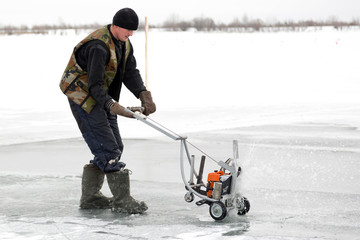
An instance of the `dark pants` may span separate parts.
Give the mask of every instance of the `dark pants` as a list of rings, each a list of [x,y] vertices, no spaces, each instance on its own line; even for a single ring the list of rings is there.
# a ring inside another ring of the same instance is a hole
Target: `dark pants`
[[[119,162],[124,146],[120,134],[117,121],[117,115],[112,115],[103,108],[96,104],[93,110],[89,114],[71,100],[69,100],[70,106],[73,114],[76,120],[82,135],[95,158],[91,162],[105,172],[110,172],[120,170]],[[115,160],[115,163],[111,164],[107,163],[111,160]]]

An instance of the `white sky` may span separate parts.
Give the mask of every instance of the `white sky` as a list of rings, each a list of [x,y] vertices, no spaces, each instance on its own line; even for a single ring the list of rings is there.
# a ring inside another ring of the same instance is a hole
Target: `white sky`
[[[351,20],[360,18],[360,0],[221,0],[179,0],[175,1],[171,0],[110,0],[104,1],[92,0],[2,0],[0,7],[0,25],[18,25],[51,24],[63,23],[72,24],[96,23],[105,24],[110,23],[115,12],[124,7],[132,7],[138,14],[142,22],[146,15],[149,20],[150,24],[158,24],[174,16],[181,20],[190,20],[196,17],[209,17],[218,22],[228,23],[237,17],[240,19],[246,14],[249,18],[259,18],[265,21],[284,20],[302,20],[306,19],[319,20],[324,20],[334,16],[341,20]]]

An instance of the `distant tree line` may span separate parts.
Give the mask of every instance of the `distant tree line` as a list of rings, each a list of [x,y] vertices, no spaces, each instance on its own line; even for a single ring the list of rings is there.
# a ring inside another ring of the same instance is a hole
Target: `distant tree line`
[[[216,23],[212,18],[202,17],[195,18],[189,21],[184,21],[175,16],[172,16],[160,25],[150,25],[150,28],[163,29],[170,31],[186,31],[190,30],[203,31],[213,31],[236,32],[264,32],[287,31],[303,31],[310,27],[314,27],[319,30],[323,27],[333,27],[339,30],[354,27],[360,28],[360,24],[359,20],[345,21],[339,21],[336,17],[332,17],[325,21],[303,20],[305,21],[285,21],[281,22],[277,21],[272,23],[266,22],[260,19],[251,19],[244,15],[241,20],[236,18],[228,24],[220,23]],[[25,25],[17,26],[0,26],[0,34],[5,34],[9,35],[14,34],[24,34],[31,33],[46,34],[50,31],[66,30],[71,29],[78,31],[93,29],[97,29],[103,25],[98,23],[78,25],[65,24],[64,23],[56,25],[50,25],[46,24],[42,25],[35,25],[31,27]],[[140,22],[139,30],[144,30],[144,23]]]
[[[95,23],[93,24],[74,25],[68,24],[50,25],[46,24],[42,25],[35,25],[31,27],[25,25],[17,26],[7,25],[9,26],[1,26],[0,24],[0,34],[5,34],[9,35],[16,34],[26,34],[30,33],[41,34],[48,34],[50,30],[51,31],[64,30],[72,29],[76,31],[80,31],[90,29],[96,29],[102,25]]]
[[[235,18],[234,20],[227,24],[221,23],[216,23],[213,19],[204,17],[199,18],[195,18],[190,21],[181,21],[176,17],[171,17],[163,23],[160,27],[168,30],[177,31],[186,31],[190,29],[194,29],[198,31],[218,31],[241,32],[275,31],[286,30],[295,31],[299,31],[304,30],[309,27],[315,27],[319,28],[331,26],[335,28],[340,30],[345,28],[354,27],[360,27],[360,23],[359,20],[354,20],[349,22],[343,21],[338,20],[336,17],[332,17],[325,21],[303,20],[305,21],[292,21],[292,20],[281,22],[277,21],[272,23],[267,23],[260,19],[251,19],[244,15],[241,20],[239,18]]]

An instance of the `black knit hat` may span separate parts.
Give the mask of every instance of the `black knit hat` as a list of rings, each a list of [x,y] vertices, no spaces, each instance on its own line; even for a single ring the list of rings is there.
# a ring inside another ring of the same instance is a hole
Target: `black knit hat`
[[[129,30],[137,30],[139,23],[138,17],[135,11],[130,8],[125,8],[121,9],[114,15],[113,20],[113,24],[122,28]]]

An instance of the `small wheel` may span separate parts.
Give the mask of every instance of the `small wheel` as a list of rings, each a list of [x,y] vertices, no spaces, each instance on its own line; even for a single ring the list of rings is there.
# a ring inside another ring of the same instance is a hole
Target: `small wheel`
[[[214,220],[220,220],[224,219],[227,214],[227,210],[225,206],[222,202],[218,201],[219,202],[214,202],[210,204],[209,211],[209,212],[211,216]]]
[[[250,204],[249,200],[245,197],[243,197],[243,200],[241,204],[240,203],[241,207],[240,209],[239,207],[238,214],[239,215],[245,215],[248,211],[249,213],[250,208]]]
[[[194,194],[190,192],[187,192],[184,196],[185,201],[189,203],[193,201],[194,199]]]

